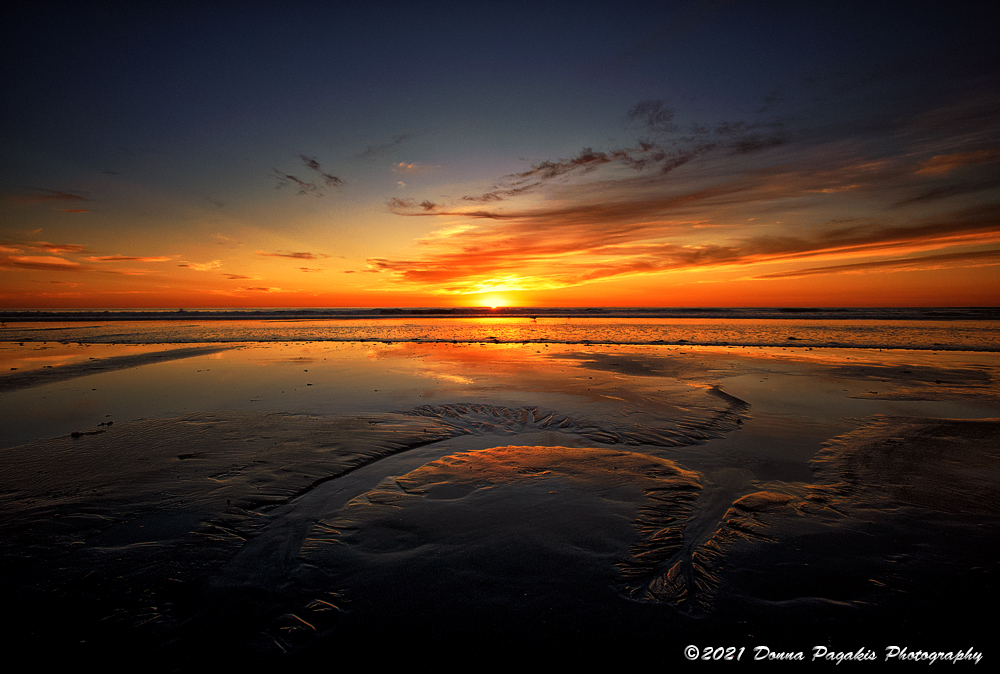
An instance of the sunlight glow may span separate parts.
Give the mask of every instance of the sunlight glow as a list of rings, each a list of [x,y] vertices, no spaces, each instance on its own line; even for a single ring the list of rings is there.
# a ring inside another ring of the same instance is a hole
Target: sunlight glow
[[[483,306],[488,306],[494,309],[507,306],[510,304],[509,300],[503,296],[499,295],[489,295],[483,297],[481,301]]]

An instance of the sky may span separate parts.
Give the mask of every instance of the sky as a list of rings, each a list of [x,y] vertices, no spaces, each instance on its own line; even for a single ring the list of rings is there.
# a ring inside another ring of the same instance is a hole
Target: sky
[[[579,306],[1000,306],[1000,57],[987,3],[906,3],[686,1],[651,2],[28,3],[4,17],[0,40],[0,308],[47,308]]]

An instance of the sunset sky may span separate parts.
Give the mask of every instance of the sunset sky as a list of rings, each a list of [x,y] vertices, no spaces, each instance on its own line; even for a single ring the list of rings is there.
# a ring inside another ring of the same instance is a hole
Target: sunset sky
[[[0,25],[0,306],[8,308],[462,306],[499,305],[612,306],[955,306],[1000,304],[1000,67],[994,24],[983,3],[660,2],[605,3],[26,3]]]

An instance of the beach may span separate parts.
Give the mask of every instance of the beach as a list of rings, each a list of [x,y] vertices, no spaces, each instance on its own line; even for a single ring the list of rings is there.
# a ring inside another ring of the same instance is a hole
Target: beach
[[[798,651],[871,649],[882,658],[887,647],[988,652],[987,626],[973,609],[996,598],[1000,525],[1000,355],[986,351],[729,345],[534,343],[498,340],[108,342],[96,340],[3,342],[0,556],[4,603],[14,620],[4,637],[19,648],[42,649],[67,662],[111,662],[145,656],[153,669],[187,669],[211,661],[248,666],[321,663],[359,649],[383,661],[457,661],[468,645],[486,648],[499,662],[537,655],[572,660],[609,656],[619,662],[682,663],[686,646]]]

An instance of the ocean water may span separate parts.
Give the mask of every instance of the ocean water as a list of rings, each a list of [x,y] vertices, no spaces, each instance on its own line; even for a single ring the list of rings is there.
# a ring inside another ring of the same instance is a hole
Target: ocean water
[[[0,342],[54,342],[92,344],[152,344],[262,342],[339,342],[434,343],[684,345],[719,346],[943,350],[1000,352],[1000,311],[993,309],[719,309],[693,310],[661,309],[534,309],[215,310],[160,312],[10,312],[0,315]]]

